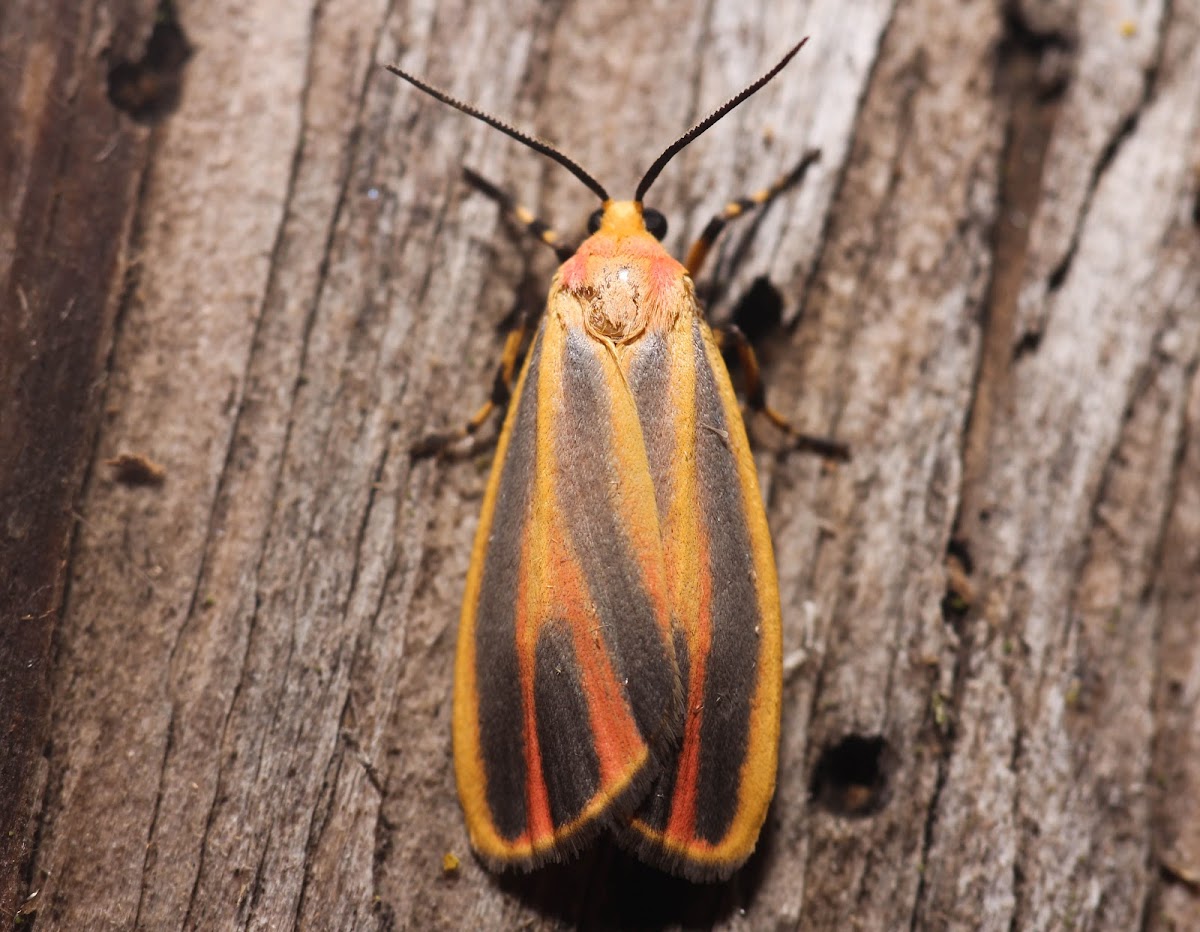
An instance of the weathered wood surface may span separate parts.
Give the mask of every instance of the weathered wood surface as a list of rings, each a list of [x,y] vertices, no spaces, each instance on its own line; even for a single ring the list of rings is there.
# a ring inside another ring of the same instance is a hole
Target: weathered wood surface
[[[150,56],[149,107],[105,86],[112,66],[141,58],[156,15],[151,1],[10,3],[0,9],[0,505],[0,742],[0,911],[43,928],[552,928],[569,925],[789,928],[1200,928],[1200,7],[1192,0],[1018,2],[930,0],[678,4],[335,1],[180,4],[191,57]],[[717,319],[761,275],[782,295],[785,325],[761,346],[776,405],[805,428],[850,441],[855,459],[838,469],[782,452],[763,424],[760,462],[782,581],[787,671],[781,782],[760,853],[732,883],[707,889],[663,879],[604,847],[571,866],[497,882],[469,858],[449,761],[450,678],[457,611],[487,460],[411,463],[407,448],[429,430],[460,422],[488,392],[504,316],[545,289],[552,257],[509,236],[494,207],[459,180],[461,162],[498,181],[572,232],[595,205],[567,173],[394,80],[378,66],[392,60],[563,145],[614,191],[624,192],[673,134],[745,84],[802,34],[813,40],[782,77],[671,164],[654,190],[679,251],[726,198],[765,184],[815,144],[823,158],[805,187],[730,233],[718,266]],[[105,461],[139,453],[166,467],[162,484],[128,485]],[[446,851],[464,858],[458,877],[441,874]]]

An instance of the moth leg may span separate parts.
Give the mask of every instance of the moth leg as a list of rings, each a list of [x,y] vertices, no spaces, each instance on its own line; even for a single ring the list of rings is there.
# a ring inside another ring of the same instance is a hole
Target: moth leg
[[[474,435],[485,424],[495,411],[503,409],[511,396],[516,379],[518,362],[522,345],[529,328],[528,316],[523,314],[515,327],[507,336],[500,363],[496,372],[490,397],[463,426],[455,430],[430,434],[411,447],[411,455],[415,458],[422,458],[443,453],[450,447]],[[465,450],[464,455],[471,451]]]
[[[470,169],[463,166],[464,177],[469,184],[494,201],[524,230],[555,251],[559,260],[564,262],[575,254],[576,247],[564,243],[558,233],[526,208],[520,205],[509,195]]]
[[[850,457],[849,446],[832,438],[811,435],[796,430],[787,419],[770,407],[766,400],[765,386],[754,350],[740,329],[732,325],[714,332],[719,348],[724,349],[728,346],[736,352],[744,374],[747,406],[753,411],[762,413],[779,429],[788,435],[794,443],[794,449],[806,451],[835,461],[847,461]]]
[[[411,454],[417,458],[440,455],[463,440],[474,437],[495,411],[505,408],[514,387],[523,341],[530,329],[529,314],[521,314],[516,326],[508,334],[500,362],[496,372],[490,397],[461,428],[428,435],[412,447]],[[463,166],[464,177],[469,184],[494,201],[524,230],[554,250],[563,262],[574,254],[575,248],[564,244],[554,230],[500,189],[470,169]],[[460,451],[464,455],[469,455],[473,447]]]
[[[812,149],[807,152],[798,165],[770,186],[754,194],[728,203],[725,208],[711,219],[696,242],[689,248],[685,265],[692,278],[696,278],[715,242],[729,221],[738,218],[751,209],[765,204],[776,196],[794,185],[801,183],[810,166],[820,159],[820,150]]]

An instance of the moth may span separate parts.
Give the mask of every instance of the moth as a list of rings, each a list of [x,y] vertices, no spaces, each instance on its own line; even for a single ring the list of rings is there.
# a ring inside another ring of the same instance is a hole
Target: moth
[[[458,436],[473,432],[510,395],[478,526],[459,626],[454,685],[453,746],[459,796],[473,849],[491,869],[531,868],[573,853],[601,829],[612,831],[641,858],[667,871],[701,882],[729,877],[754,850],[774,792],[780,729],[781,620],[773,550],[746,431],[719,343],[698,303],[693,281],[724,224],[798,181],[817,157],[813,152],[773,187],[725,206],[680,263],[661,245],[667,221],[643,199],[663,168],[678,152],[774,77],[799,52],[801,41],[773,69],[674,141],[646,171],[631,200],[614,200],[596,180],[559,150],[393,66],[390,70],[429,95],[498,129],[568,169],[601,200],[580,246],[564,246],[551,229],[473,173],[468,177],[560,255],[544,311],[517,374],[524,329],[509,336],[493,397]],[[766,406],[753,354],[735,332],[733,343],[746,363],[749,404],[789,431],[785,420]],[[845,455],[840,443],[796,434],[797,443],[834,458]]]

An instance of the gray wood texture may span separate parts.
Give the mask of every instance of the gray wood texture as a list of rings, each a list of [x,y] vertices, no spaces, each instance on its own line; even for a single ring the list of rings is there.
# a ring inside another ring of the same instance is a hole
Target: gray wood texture
[[[837,0],[683,3],[326,0],[312,3],[11,0],[0,9],[0,923],[47,929],[295,928],[1200,929],[1200,5],[1193,0]],[[768,423],[752,423],[780,572],[787,664],[779,791],[758,854],[730,883],[705,888],[663,878],[607,845],[530,877],[492,878],[470,856],[453,786],[449,722],[455,625],[489,457],[412,462],[407,450],[426,433],[462,423],[488,394],[506,316],[543,298],[554,257],[518,237],[458,172],[466,163],[574,235],[596,204],[568,173],[386,74],[392,61],[561,145],[618,195],[676,134],[754,78],[801,35],[811,42],[774,83],[677,158],[653,189],[678,255],[724,201],[767,184],[815,145],[823,156],[803,187],[731,228],[706,276],[718,321],[764,276],[783,302],[782,324],[758,343],[774,404],[799,426],[852,444],[845,466],[787,453]],[[141,482],[109,461],[143,455],[166,472]]]

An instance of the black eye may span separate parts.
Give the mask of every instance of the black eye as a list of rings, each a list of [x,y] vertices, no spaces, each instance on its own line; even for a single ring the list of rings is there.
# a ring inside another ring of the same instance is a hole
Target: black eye
[[[589,234],[594,234],[599,230],[604,212],[603,207],[596,210],[590,215],[587,226]]]
[[[645,209],[643,213],[643,218],[647,231],[657,239],[661,241],[665,236],[667,232],[667,221],[664,215],[653,208]]]

